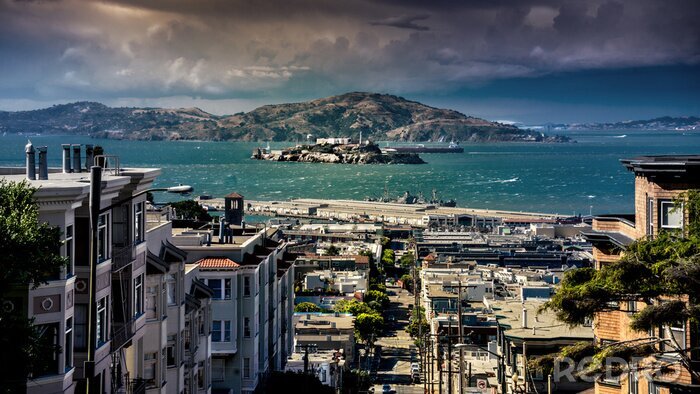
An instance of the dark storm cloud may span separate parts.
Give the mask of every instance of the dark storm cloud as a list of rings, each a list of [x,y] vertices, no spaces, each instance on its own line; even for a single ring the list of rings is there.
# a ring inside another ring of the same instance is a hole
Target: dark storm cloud
[[[258,2],[247,0],[122,0],[100,1],[74,0],[22,2],[0,0],[0,99],[58,100],[69,97],[121,100],[178,96],[223,99],[275,98],[279,100],[314,97],[351,90],[384,91],[401,94],[447,94],[501,80],[538,77],[565,72],[676,65],[700,64],[700,2],[693,0],[643,0],[628,2],[610,0],[570,1],[542,0],[459,1],[384,0],[380,1],[295,0]]]
[[[414,22],[427,19],[431,16],[427,14],[423,14],[421,15],[404,15],[392,17],[388,17],[383,19],[369,22],[370,25],[377,26],[385,26],[421,31],[426,31],[431,29],[426,26],[420,25]]]

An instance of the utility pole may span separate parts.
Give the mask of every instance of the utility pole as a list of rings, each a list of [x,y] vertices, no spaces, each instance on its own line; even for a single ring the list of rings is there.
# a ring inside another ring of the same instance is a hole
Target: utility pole
[[[452,320],[450,318],[448,325],[448,354],[447,358],[448,364],[448,394],[452,394],[452,343],[451,345],[452,340],[451,327]]]
[[[458,338],[459,340],[459,344],[463,344],[463,333],[462,310],[462,287],[461,278],[458,277],[458,296],[457,300],[458,304],[458,324],[459,334]],[[463,351],[462,347],[459,347],[459,394],[463,393],[463,375],[464,377],[463,368]]]

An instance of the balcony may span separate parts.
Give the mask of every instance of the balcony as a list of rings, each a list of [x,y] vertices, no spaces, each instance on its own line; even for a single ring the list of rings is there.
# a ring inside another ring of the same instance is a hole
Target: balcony
[[[135,320],[141,315],[133,317],[126,322],[113,322],[112,327],[112,336],[111,340],[112,348],[112,352],[119,349],[125,345],[126,343],[130,341],[134,334],[134,326]]]
[[[132,244],[128,246],[118,247],[114,247],[112,258],[112,271],[117,272],[124,268],[134,261],[135,257],[134,255],[135,251],[135,248]]]
[[[145,394],[146,392],[147,381],[144,379],[134,379],[129,382],[129,387],[128,392],[131,394]]]

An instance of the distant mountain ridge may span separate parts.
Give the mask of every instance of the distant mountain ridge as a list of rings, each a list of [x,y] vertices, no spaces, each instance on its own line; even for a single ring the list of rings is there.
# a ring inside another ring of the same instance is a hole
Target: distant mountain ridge
[[[358,92],[353,92],[305,102],[262,106],[249,112],[220,116],[210,114],[198,108],[167,109],[163,108],[112,108],[96,102],[79,102],[30,111],[0,112],[0,132],[17,133],[77,134],[105,138],[155,140],[170,140],[187,139],[191,140],[290,141],[336,136],[358,138],[361,131],[364,138],[379,140],[424,141],[451,141],[489,142],[508,141],[558,142],[568,141],[567,137],[546,135],[542,133],[465,115],[453,110],[435,108],[393,95]]]
[[[665,116],[647,120],[632,120],[619,122],[601,123],[583,123],[565,124],[549,125],[550,129],[561,130],[668,130],[685,131],[700,130],[700,117],[692,116],[676,117]]]

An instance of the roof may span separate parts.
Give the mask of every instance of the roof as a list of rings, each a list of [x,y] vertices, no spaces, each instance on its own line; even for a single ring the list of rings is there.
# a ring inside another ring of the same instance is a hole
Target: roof
[[[643,176],[657,177],[657,176],[670,178],[687,177],[689,181],[691,175],[700,174],[700,155],[658,155],[656,156],[640,156],[629,159],[622,159],[621,162],[627,169]]]
[[[593,340],[593,331],[592,327],[581,326],[569,327],[567,323],[558,320],[555,313],[549,310],[539,312],[543,302],[539,300],[528,300],[524,302],[517,300],[506,300],[502,301],[490,300],[489,304],[492,308],[499,324],[504,330],[504,335],[509,338],[531,342],[542,341],[546,342],[557,341],[586,340]],[[522,328],[523,309],[527,309],[527,328]]]
[[[160,257],[167,262],[178,262],[185,261],[187,257],[187,253],[179,248],[173,244],[168,240],[164,240],[166,241],[162,242],[160,253]],[[169,254],[172,258],[166,258]]]
[[[231,192],[231,193],[225,196],[225,198],[244,198],[244,196],[240,194],[235,192]]]
[[[192,282],[191,287],[190,293],[198,297],[205,297],[209,298],[213,297],[214,292],[211,288],[206,285],[203,281],[196,278],[193,278]]]
[[[228,258],[224,257],[206,257],[199,260],[194,263],[199,265],[200,269],[212,269],[216,270],[229,269],[233,269],[238,267],[241,265]]]
[[[624,249],[635,240],[619,232],[608,231],[590,230],[592,231],[581,232],[581,235],[587,240],[592,243],[610,243],[615,245]]]
[[[158,274],[167,273],[169,269],[169,264],[156,255],[149,251],[147,253],[147,274]]]

